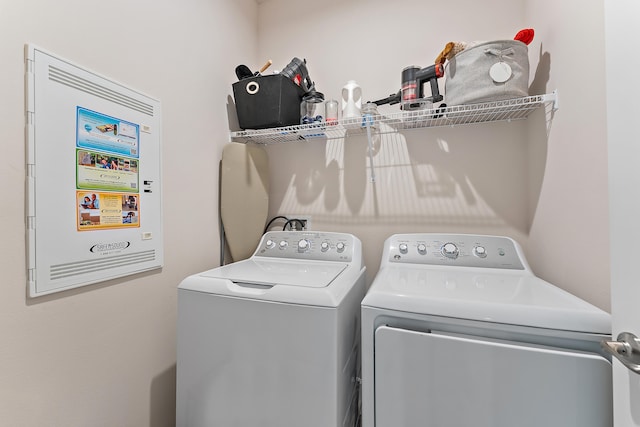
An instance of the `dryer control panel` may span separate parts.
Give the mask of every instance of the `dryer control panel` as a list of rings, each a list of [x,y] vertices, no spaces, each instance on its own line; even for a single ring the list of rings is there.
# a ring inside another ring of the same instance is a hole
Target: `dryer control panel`
[[[418,233],[414,234],[397,234],[390,237],[385,244],[385,255],[382,262],[469,267],[499,268],[504,269],[529,270],[521,249],[515,241],[507,237],[499,236],[460,234],[449,234]]]
[[[263,235],[254,257],[271,257],[310,260],[350,262],[361,257],[361,242],[354,236],[346,233],[293,231],[271,231]]]

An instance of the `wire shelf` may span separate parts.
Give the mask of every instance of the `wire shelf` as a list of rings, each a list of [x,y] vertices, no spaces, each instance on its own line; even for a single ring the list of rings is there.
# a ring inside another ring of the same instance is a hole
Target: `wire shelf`
[[[463,125],[480,123],[519,120],[527,118],[532,111],[549,105],[555,112],[558,108],[557,92],[550,94],[532,96],[492,102],[410,111],[406,111],[385,115],[374,115],[372,125],[377,133],[394,133],[406,130]],[[319,139],[337,139],[353,135],[366,133],[366,121],[359,119],[343,119],[332,125],[323,124],[299,125],[258,130],[247,130],[230,132],[231,141],[243,143],[268,144]]]

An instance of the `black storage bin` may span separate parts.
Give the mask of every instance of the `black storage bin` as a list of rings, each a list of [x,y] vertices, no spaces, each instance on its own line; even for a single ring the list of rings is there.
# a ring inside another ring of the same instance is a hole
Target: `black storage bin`
[[[278,74],[243,79],[233,84],[233,89],[239,125],[242,129],[261,129],[294,125],[300,124],[300,103],[305,91],[286,76]]]

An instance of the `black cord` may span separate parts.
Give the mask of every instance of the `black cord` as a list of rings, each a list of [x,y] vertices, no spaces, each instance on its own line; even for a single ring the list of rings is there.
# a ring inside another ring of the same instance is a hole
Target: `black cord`
[[[285,231],[287,226],[288,224],[289,226],[291,231],[291,225],[296,222],[299,223],[301,230],[304,229],[305,225],[305,224],[302,220],[293,218],[295,219],[291,219],[287,220],[287,221],[283,227],[283,231]]]
[[[263,232],[263,234],[267,232],[272,224],[273,224],[273,222],[279,219],[283,219],[289,221],[289,220],[287,217],[283,216],[276,216],[269,221],[265,228]],[[286,227],[286,224],[285,225]]]

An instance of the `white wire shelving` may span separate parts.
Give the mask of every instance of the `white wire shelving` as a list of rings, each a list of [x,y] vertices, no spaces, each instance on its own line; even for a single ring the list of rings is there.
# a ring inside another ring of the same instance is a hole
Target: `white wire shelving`
[[[509,121],[525,119],[535,110],[542,107],[548,108],[555,112],[558,108],[558,98],[557,91],[553,93],[491,102],[409,111],[401,111],[397,113],[373,116],[373,125],[379,134],[396,133],[401,131],[426,128],[445,127],[491,122]],[[339,121],[333,125],[319,124],[290,126],[257,130],[250,130],[234,131],[229,134],[232,142],[263,144],[268,144],[323,139],[337,139],[359,134],[366,134],[366,122],[362,119],[348,119]]]

